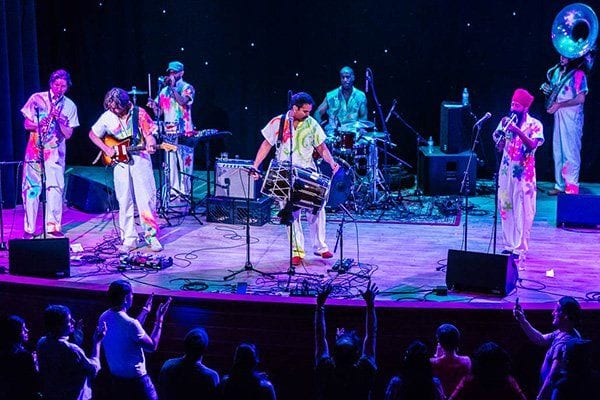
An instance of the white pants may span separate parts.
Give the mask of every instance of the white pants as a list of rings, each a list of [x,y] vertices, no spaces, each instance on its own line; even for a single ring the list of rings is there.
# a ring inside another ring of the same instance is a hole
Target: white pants
[[[324,207],[315,214],[307,210],[305,213],[309,226],[310,235],[313,243],[313,251],[320,254],[328,251],[328,247],[325,242],[326,236],[326,213]],[[292,255],[295,257],[299,257],[304,258],[306,254],[304,248],[305,241],[302,227],[300,222],[302,210],[301,209],[293,212],[293,222],[292,226],[293,230],[292,243]],[[290,229],[287,226],[288,240],[289,240]],[[280,206],[282,209],[285,203],[280,202]]]
[[[147,242],[153,237],[157,237],[158,229],[157,217],[155,212],[156,202],[156,188],[150,155],[144,151],[140,153],[132,155],[130,164],[117,164],[114,168],[114,184],[116,196],[119,204],[119,218],[120,236],[124,245],[135,247],[138,241],[138,235],[135,227],[134,214],[134,198],[140,218],[140,222],[144,230],[144,236]]]
[[[514,178],[501,175],[499,182],[501,192],[499,195],[499,204],[504,242],[507,249],[518,254],[525,254],[528,250],[528,246],[532,227],[536,211],[536,181],[530,182],[520,181]]]
[[[575,194],[579,193],[579,177],[581,161],[581,149],[583,129],[583,111],[576,107],[570,107],[556,111],[554,118],[553,143],[553,155],[555,167],[555,189],[571,194]]]
[[[62,228],[61,224],[62,218],[64,183],[64,160],[60,159],[57,152],[52,151],[45,162],[46,186],[46,232],[60,232]],[[25,163],[23,170],[22,195],[25,212],[24,221],[24,231],[30,234],[34,234],[36,229],[36,223],[40,200],[41,184],[41,169],[39,163]]]
[[[178,144],[178,148],[176,152],[167,152],[166,156],[169,166],[169,181],[171,189],[171,194],[178,194],[189,195],[191,192],[191,179],[189,175],[192,175],[194,162],[194,148]]]

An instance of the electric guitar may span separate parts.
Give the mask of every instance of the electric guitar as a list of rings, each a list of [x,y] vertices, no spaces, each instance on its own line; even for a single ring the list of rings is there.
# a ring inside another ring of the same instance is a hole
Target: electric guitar
[[[131,154],[140,152],[146,149],[145,145],[130,146],[131,140],[130,138],[120,141],[111,136],[107,136],[102,140],[107,146],[111,147],[116,151],[113,157],[108,156],[105,152],[102,152],[102,161],[104,165],[112,166],[119,163],[129,163]],[[169,143],[162,143],[154,146],[156,150],[160,149],[168,151],[177,151],[177,146]]]

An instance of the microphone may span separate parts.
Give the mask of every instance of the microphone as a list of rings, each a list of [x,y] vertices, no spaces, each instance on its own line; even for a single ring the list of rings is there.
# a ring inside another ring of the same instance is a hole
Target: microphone
[[[397,100],[395,98],[392,103],[392,105],[387,116],[385,120],[385,123],[387,123],[391,116],[394,112],[394,110],[397,104]]]
[[[478,120],[475,124],[475,126],[479,126],[484,122],[491,118],[491,116],[492,116],[490,112],[486,112],[483,117]]]
[[[369,69],[367,68],[365,72],[365,93],[368,93],[369,91]]]

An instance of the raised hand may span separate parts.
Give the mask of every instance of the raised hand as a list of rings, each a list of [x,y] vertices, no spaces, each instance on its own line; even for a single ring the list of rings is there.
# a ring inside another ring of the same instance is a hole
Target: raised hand
[[[172,301],[172,297],[168,297],[166,301],[166,302],[160,304],[156,312],[156,322],[161,323],[163,322],[164,316],[165,316]]]
[[[330,284],[326,284],[326,285],[317,289],[317,295],[316,299],[318,308],[323,307],[328,297],[332,291],[332,285]]]
[[[106,322],[102,321],[104,322],[99,323],[95,331],[93,336],[93,340],[96,342],[101,342],[99,341],[103,340],[106,335],[107,330],[107,326]]]
[[[374,283],[369,282],[365,291],[363,293],[363,291],[359,289],[359,291],[361,295],[365,301],[366,305],[370,307],[374,306],[374,301],[376,296],[379,292],[379,290],[376,284]]]
[[[154,297],[154,293],[152,293],[147,299],[144,305],[143,309],[148,312],[149,312],[152,310],[152,306]]]

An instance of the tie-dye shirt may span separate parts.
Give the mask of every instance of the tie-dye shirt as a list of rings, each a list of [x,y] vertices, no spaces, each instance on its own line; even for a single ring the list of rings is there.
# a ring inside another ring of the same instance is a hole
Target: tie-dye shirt
[[[357,121],[368,117],[367,112],[367,99],[365,93],[358,89],[354,88],[347,102],[340,87],[327,93],[326,97],[327,107],[327,113],[329,117],[329,121],[325,128],[326,132],[329,134],[337,127],[338,121],[340,125]]]
[[[310,116],[306,119],[299,122],[297,127],[293,131],[292,143],[293,145],[292,164],[304,168],[316,169],[312,154],[314,149],[326,140],[326,136],[323,130],[317,121]],[[286,117],[283,130],[282,144],[277,150],[276,158],[280,161],[289,161],[290,157],[290,126],[289,121]],[[277,145],[281,114],[271,120],[262,130],[262,134],[272,147]]]
[[[190,99],[184,106],[180,105],[170,93],[171,88],[165,87],[160,91],[158,96],[155,100],[157,101],[160,108],[163,112],[165,124],[165,129],[167,133],[182,133],[194,131],[191,112],[191,107],[194,100],[195,92],[194,87],[188,83],[180,79],[176,84],[174,89],[182,96]]]
[[[518,135],[507,132],[505,140],[506,140],[499,172],[502,175],[506,175],[519,181],[524,180],[528,182],[535,182],[535,152],[536,148],[529,150],[523,143]],[[531,139],[540,139],[538,143],[538,147],[544,143],[543,126],[540,121],[526,114],[526,120],[520,129]],[[502,120],[494,133],[494,141],[501,140]]]
[[[119,140],[122,140],[132,136],[133,131],[132,116],[133,107],[132,107],[124,118],[120,118],[114,113],[108,110],[103,113],[91,129],[94,134],[100,138],[102,138],[106,135],[110,135]],[[139,129],[141,134],[145,137],[154,134],[157,130],[156,125],[144,109],[140,107],[139,110]]]
[[[79,122],[77,112],[77,108],[72,100],[65,96],[52,102],[50,98],[51,91],[37,92],[31,96],[21,110],[22,115],[37,124],[38,118],[37,112],[39,112],[40,123],[52,111],[53,107],[59,108],[61,113],[67,118],[69,127],[74,128],[79,127]],[[60,129],[58,123],[53,122],[42,138],[44,149],[44,157],[47,161],[51,152],[57,152],[58,158],[64,160],[66,147],[65,144],[65,138]],[[30,161],[39,160],[38,134],[37,130],[31,132],[26,148],[25,161]]]

